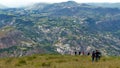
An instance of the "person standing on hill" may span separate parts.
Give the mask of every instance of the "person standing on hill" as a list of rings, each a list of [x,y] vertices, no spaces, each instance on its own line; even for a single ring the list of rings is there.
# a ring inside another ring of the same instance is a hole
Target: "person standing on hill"
[[[100,60],[101,56],[101,54],[97,49],[96,51],[96,61]]]
[[[90,52],[88,52],[87,54],[89,57],[90,53]]]
[[[96,57],[96,54],[94,50],[92,53],[92,62],[94,62]]]
[[[79,55],[81,55],[81,52],[79,50]]]
[[[77,52],[75,50],[75,55],[77,55]]]

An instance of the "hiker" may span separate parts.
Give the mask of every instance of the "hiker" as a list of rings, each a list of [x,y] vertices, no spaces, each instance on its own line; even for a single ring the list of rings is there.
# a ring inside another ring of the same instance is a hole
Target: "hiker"
[[[94,50],[92,53],[92,62],[94,62],[96,57],[96,54]]]
[[[85,54],[83,50],[82,55],[84,55]]]
[[[75,55],[77,55],[77,52],[75,50]]]
[[[101,56],[101,54],[97,49],[96,51],[96,61],[100,60]]]
[[[101,56],[101,52],[98,51],[98,60],[100,60]]]
[[[79,50],[79,55],[81,55],[81,52]]]
[[[88,52],[87,54],[89,57],[90,53],[90,52]]]

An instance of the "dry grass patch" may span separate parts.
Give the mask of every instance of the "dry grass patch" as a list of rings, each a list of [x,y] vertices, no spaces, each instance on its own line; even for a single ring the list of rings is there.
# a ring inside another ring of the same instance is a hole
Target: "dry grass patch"
[[[120,57],[102,57],[100,61],[98,62],[93,62],[91,61],[91,57],[89,56],[78,56],[62,55],[32,55],[34,56],[29,56],[17,58],[8,58],[2,59],[1,57],[0,62],[0,68],[29,68],[27,67],[32,68],[120,68]]]

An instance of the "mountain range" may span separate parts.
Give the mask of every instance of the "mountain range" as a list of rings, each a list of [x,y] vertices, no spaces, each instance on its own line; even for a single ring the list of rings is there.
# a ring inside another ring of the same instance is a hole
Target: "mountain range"
[[[15,57],[27,55],[36,54],[41,53],[39,54],[50,53],[70,54],[72,54],[76,51],[84,52],[86,55],[89,51],[91,53],[92,51],[97,49],[97,50],[101,51],[103,55],[120,55],[120,9],[118,8],[97,6],[85,3],[81,4],[77,3],[73,1],[67,1],[69,2],[55,3],[53,4],[39,3],[29,6],[22,8],[12,8],[0,9],[0,57]]]
[[[87,3],[90,5],[99,7],[112,8],[120,8],[120,3]]]

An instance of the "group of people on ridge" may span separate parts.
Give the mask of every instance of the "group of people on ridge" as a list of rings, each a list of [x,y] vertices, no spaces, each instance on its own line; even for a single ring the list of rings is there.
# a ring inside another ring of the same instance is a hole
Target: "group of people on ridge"
[[[91,54],[92,62],[96,61],[96,63],[99,59],[100,61],[101,56],[101,52],[97,50],[95,52],[94,50]],[[81,55],[81,54],[84,55],[84,52],[78,52],[78,54],[75,50],[75,55],[78,55],[76,54]],[[90,52],[88,52],[87,54],[89,57],[90,53]]]

